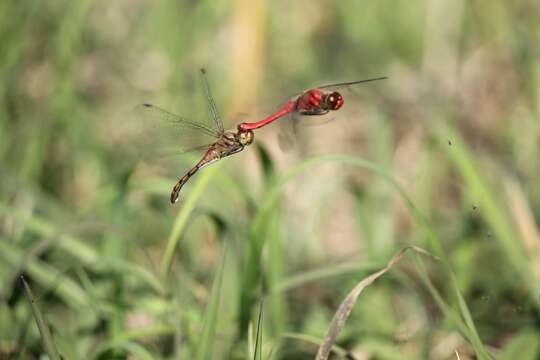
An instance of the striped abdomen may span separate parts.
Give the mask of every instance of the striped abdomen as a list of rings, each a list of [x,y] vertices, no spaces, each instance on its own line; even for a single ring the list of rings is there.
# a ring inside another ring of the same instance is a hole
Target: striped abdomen
[[[186,182],[202,167],[201,163],[200,163],[196,165],[191,169],[181,178],[179,180],[174,186],[170,196],[170,200],[173,204],[178,200],[180,191]]]
[[[242,150],[245,147],[237,143],[236,138],[227,138],[227,133],[225,133],[217,142],[210,146],[206,153],[200,161],[181,178],[179,180],[174,187],[171,193],[170,200],[173,204],[178,200],[180,191],[187,181],[200,169],[224,157],[229,156]]]

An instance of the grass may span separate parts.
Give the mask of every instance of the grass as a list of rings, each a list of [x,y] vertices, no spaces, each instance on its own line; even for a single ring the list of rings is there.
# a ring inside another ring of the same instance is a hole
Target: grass
[[[61,358],[59,354],[50,331],[47,325],[43,315],[37,304],[36,304],[34,296],[31,289],[28,284],[24,279],[24,277],[21,277],[21,281],[24,285],[25,291],[31,305],[33,314],[35,318],[45,350],[50,359],[56,360],[60,360]]]
[[[524,1],[460,2],[417,1],[410,3],[383,1],[368,4],[346,1],[329,6],[312,2],[270,3],[163,1],[153,5],[142,1],[94,2],[84,0],[44,2],[6,0],[0,6],[0,359],[60,358],[71,359],[223,359],[314,359],[340,303],[361,280],[384,267],[400,247],[419,246],[438,256],[441,261],[403,261],[361,293],[334,341],[330,358],[433,359],[475,358],[534,359],[540,355],[539,221],[538,108],[538,6]],[[179,203],[171,207],[167,197],[176,179],[192,166],[198,154],[167,158],[162,162],[142,162],[134,154],[140,139],[126,131],[133,106],[147,101],[195,118],[206,117],[196,69],[207,67],[210,85],[227,125],[265,116],[291,93],[321,83],[385,75],[390,79],[344,92],[346,107],[322,125],[303,127],[291,153],[277,149],[278,123],[257,131],[253,147],[202,170],[185,186]]]

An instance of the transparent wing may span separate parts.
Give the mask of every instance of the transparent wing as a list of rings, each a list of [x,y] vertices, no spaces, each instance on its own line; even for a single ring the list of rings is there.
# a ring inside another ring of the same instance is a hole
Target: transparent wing
[[[361,80],[357,80],[346,82],[336,83],[319,86],[316,88],[323,89],[328,89],[330,90],[342,88],[354,85],[363,83],[370,82],[387,79],[387,77],[376,77],[374,78],[365,79]]]
[[[289,97],[289,99],[295,100],[297,99],[306,92],[312,89],[322,89],[331,91],[336,90],[343,89],[347,89],[353,92],[352,87],[354,85],[387,79],[389,77],[377,77],[373,78],[365,79],[361,80],[357,80],[346,82],[342,82],[327,84],[319,86],[314,86],[307,89],[303,91],[296,93]]]
[[[297,146],[299,140],[306,132],[306,127],[319,126],[324,125],[333,121],[336,119],[335,115],[330,113],[324,115],[310,116],[303,115],[297,112],[293,112],[284,117],[279,123],[278,138],[278,144],[281,150],[287,152]]]
[[[297,122],[299,117],[299,113],[290,113],[282,118],[280,121],[278,133],[278,144],[281,150],[285,152],[289,151],[296,146],[297,140]]]
[[[175,114],[151,104],[142,104],[135,107],[131,113],[132,115],[126,125],[126,131],[132,151],[145,160],[175,155],[194,150],[203,150],[216,141],[216,138],[221,135],[217,131],[199,122],[193,121]]]
[[[297,113],[293,116],[293,120],[295,128],[295,132],[301,132],[301,127],[316,125],[322,125],[333,121],[337,118],[343,117],[345,111],[340,109],[339,113],[332,111],[326,111],[321,109],[320,113],[313,112],[311,113]],[[386,79],[388,77],[377,77],[367,79],[336,83],[324,85],[316,87],[318,89],[322,89],[329,92],[339,90],[344,98],[345,100],[345,104],[349,104],[354,103],[353,98],[357,98],[360,94],[355,90],[354,85]],[[300,96],[306,92],[296,95]],[[347,90],[347,93],[342,91]]]
[[[202,84],[205,94],[210,117],[216,129],[221,133],[224,131],[223,123],[221,119],[216,105],[212,95],[210,89],[208,81],[206,77],[206,71],[203,67],[200,71],[201,73]]]

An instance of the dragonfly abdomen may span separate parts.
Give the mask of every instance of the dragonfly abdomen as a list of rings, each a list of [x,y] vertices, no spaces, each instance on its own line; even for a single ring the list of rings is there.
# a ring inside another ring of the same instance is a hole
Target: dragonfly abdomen
[[[180,191],[185,184],[197,171],[210,164],[220,159],[222,156],[218,150],[216,149],[216,145],[212,145],[208,150],[203,158],[192,168],[182,177],[180,178],[173,188],[171,195],[170,200],[173,204],[178,201]]]
[[[187,181],[202,167],[201,164],[198,164],[192,168],[182,177],[179,180],[175,185],[171,193],[170,200],[173,205],[178,200],[180,191]]]

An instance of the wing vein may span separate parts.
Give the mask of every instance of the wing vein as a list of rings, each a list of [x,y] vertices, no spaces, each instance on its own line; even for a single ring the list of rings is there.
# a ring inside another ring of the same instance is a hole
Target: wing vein
[[[206,77],[206,71],[204,68],[199,71],[201,71],[201,75],[203,87],[207,100],[209,112],[213,122],[217,130],[221,133],[225,132],[224,131],[223,123],[219,115],[219,111],[211,93],[208,81]]]
[[[220,136],[220,135],[216,130],[197,122],[195,122],[184,117],[177,115],[155,105],[146,103],[146,104],[141,105],[145,108],[151,110],[157,116],[173,124],[177,124],[180,126],[186,126],[191,128],[196,129],[205,134],[212,137],[216,138]]]

